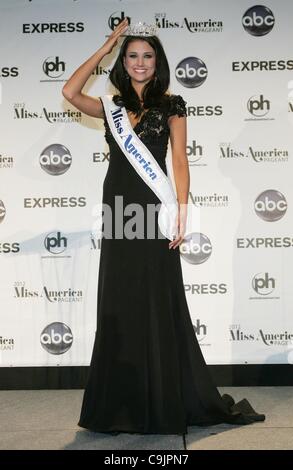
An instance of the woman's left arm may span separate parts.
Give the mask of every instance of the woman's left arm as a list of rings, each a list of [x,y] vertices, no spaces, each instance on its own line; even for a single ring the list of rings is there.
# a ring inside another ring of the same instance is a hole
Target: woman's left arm
[[[178,237],[173,241],[169,243],[169,248],[175,248],[183,241],[186,225],[187,212],[188,194],[189,194],[190,178],[188,161],[186,153],[187,137],[187,120],[185,116],[179,117],[178,115],[174,115],[169,118],[168,122],[170,130],[170,139],[172,151],[172,164],[176,188],[179,213],[178,222]]]

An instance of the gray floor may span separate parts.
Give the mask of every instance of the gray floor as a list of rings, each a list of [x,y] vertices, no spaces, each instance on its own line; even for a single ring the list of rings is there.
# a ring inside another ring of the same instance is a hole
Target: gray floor
[[[77,426],[81,404],[83,390],[31,390],[27,391],[0,391],[0,450],[69,449],[94,449],[117,450],[129,449],[136,450],[144,449],[155,450],[184,450],[184,442],[181,436],[177,436],[127,434],[123,433],[116,436],[86,431]],[[190,450],[223,449],[235,450],[246,449],[293,449],[293,387],[239,387],[235,388],[220,388],[220,393],[230,393],[238,401],[245,396],[257,411],[266,414],[266,422],[246,426],[217,425],[206,428],[189,427],[186,437],[186,449]]]

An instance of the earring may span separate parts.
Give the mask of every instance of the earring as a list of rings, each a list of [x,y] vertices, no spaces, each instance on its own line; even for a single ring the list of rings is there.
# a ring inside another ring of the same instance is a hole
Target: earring
[[[125,79],[128,80],[130,79],[128,78],[130,78],[128,73],[126,71],[125,73]]]

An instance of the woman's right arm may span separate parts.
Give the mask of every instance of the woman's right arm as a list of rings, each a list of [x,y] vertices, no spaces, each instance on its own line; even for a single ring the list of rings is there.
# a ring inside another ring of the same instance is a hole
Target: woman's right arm
[[[126,17],[115,29],[103,46],[78,68],[68,80],[62,89],[62,93],[65,98],[78,109],[82,112],[92,117],[102,118],[104,114],[102,104],[100,99],[91,97],[81,92],[88,79],[96,68],[104,56],[110,53],[117,42],[118,37],[127,29],[128,25]]]

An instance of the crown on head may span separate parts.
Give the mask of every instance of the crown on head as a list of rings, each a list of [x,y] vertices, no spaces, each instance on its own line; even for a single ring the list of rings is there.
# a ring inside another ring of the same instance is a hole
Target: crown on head
[[[128,36],[153,36],[157,34],[157,25],[153,24],[154,25],[149,25],[145,23],[139,22],[133,25],[129,25],[124,34]]]

